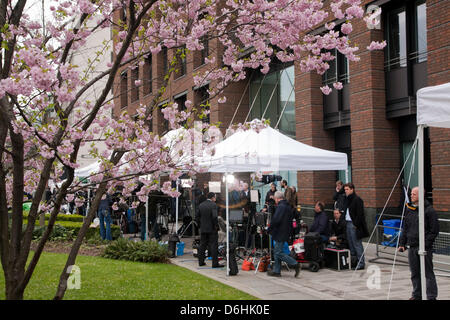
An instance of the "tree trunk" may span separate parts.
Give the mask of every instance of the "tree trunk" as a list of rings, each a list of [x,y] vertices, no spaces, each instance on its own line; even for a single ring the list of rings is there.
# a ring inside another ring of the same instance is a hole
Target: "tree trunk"
[[[39,221],[39,225],[40,227],[44,227],[45,225],[45,213],[44,211],[40,214]]]
[[[94,218],[101,199],[106,190],[106,182],[102,182],[99,187],[95,196],[92,204],[80,230],[74,243],[69,254],[66,264],[60,276],[60,279],[56,293],[53,299],[56,300],[62,300],[64,296],[65,292],[67,288],[67,282],[69,275],[67,271],[70,266],[74,265],[80,247],[90,225]]]
[[[5,268],[5,288],[6,300],[23,300],[24,292],[24,291],[17,290],[18,284],[21,279],[23,276],[23,272],[19,273],[15,271],[12,265],[12,263]]]

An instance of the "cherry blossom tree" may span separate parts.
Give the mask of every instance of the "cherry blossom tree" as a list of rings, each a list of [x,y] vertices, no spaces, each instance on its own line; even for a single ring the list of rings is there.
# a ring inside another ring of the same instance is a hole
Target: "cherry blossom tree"
[[[176,141],[177,151],[173,152],[163,137],[150,131],[150,122],[175,68],[170,68],[158,92],[150,103],[139,107],[136,118],[124,113],[114,118],[108,117],[114,105],[108,95],[120,70],[138,66],[150,54],[156,55],[165,47],[176,52],[176,58],[204,48],[205,41],[218,40],[223,48],[222,61],[206,57],[207,71],[194,75],[195,85],[210,83],[210,96],[220,96],[219,103],[227,101],[222,91],[231,83],[245,79],[247,69],[257,69],[267,74],[272,59],[276,58],[283,62],[295,61],[303,72],[325,73],[333,57],[329,50],[336,49],[352,61],[358,61],[357,48],[349,42],[353,19],[362,19],[364,14],[359,0],[333,0],[328,10],[320,0],[171,0],[65,0],[49,2],[48,12],[37,17],[28,10],[30,4],[24,0],[0,0],[0,38],[2,46],[0,53],[0,249],[7,299],[23,299],[23,295],[64,202],[74,200],[76,192],[84,187],[73,175],[79,165],[76,160],[81,146],[90,145],[89,153],[100,163],[100,169],[89,177],[89,183],[96,191],[86,218],[74,243],[61,276],[55,299],[62,299],[67,286],[68,268],[74,264],[79,248],[103,196],[120,188],[124,197],[129,197],[139,184],[143,186],[137,194],[139,201],[145,202],[149,193],[158,188],[168,195],[176,196],[177,192],[170,187],[170,182],[160,185],[161,175],[166,173],[172,181],[185,172],[192,173],[204,171],[196,162],[179,161],[181,154],[197,141],[203,142],[203,132],[208,129],[211,137],[220,134],[215,126],[195,125],[195,117],[204,110],[187,100],[184,111],[180,112],[174,102],[162,111],[172,130],[185,126],[186,135]],[[110,59],[99,50],[98,57],[82,66],[73,63],[72,58],[77,51],[90,44],[85,41],[92,34],[105,28],[113,30],[115,42],[103,41],[102,46],[114,49],[114,55],[106,70],[96,73],[96,63],[101,59]],[[43,212],[50,212],[49,224],[27,265],[36,218]],[[51,203],[43,203],[44,190],[50,181],[56,185],[56,193]],[[33,194],[27,225],[23,223],[24,194]],[[86,92],[101,82],[101,93],[92,101],[84,99]],[[108,148],[100,153],[92,141],[100,135]],[[309,34],[315,27],[326,24],[326,32],[316,35]],[[332,20],[346,19],[339,34]],[[127,20],[117,19],[119,11],[127,12]],[[369,49],[381,49],[383,44],[373,43]],[[333,87],[338,90],[343,86],[337,82]],[[250,128],[244,124],[241,129]]]

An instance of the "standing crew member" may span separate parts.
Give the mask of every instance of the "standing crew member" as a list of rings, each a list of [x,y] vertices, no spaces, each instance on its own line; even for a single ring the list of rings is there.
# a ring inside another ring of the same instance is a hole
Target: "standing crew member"
[[[407,204],[406,211],[403,223],[403,229],[399,241],[399,251],[403,251],[408,247],[408,259],[410,267],[413,290],[411,300],[422,300],[420,268],[419,243],[419,219],[418,215],[419,197],[419,188],[416,187],[411,190],[411,203]],[[435,275],[433,270],[432,253],[433,244],[439,232],[439,224],[436,212],[426,199],[424,204],[425,240],[425,251],[426,249],[425,262],[426,292],[428,300],[436,300],[438,294],[438,290]]]
[[[271,234],[274,241],[274,266],[273,271],[268,272],[268,276],[281,277],[281,261],[286,262],[291,267],[295,268],[295,277],[298,277],[300,270],[300,264],[293,258],[284,252],[283,249],[284,243],[288,240],[292,230],[292,223],[293,215],[292,208],[284,198],[283,192],[277,191],[275,194],[275,201],[277,205],[277,208],[273,216],[268,229],[269,234]]]
[[[365,268],[365,262],[364,251],[362,243],[362,238],[369,236],[365,219],[364,206],[364,202],[355,192],[355,186],[351,183],[346,183],[344,186],[344,191],[346,195],[345,212],[347,239],[352,256],[356,256],[357,261],[356,270],[361,270]]]
[[[218,232],[219,228],[218,219],[218,210],[215,203],[216,197],[214,193],[210,192],[207,195],[207,200],[200,204],[196,214],[196,221],[200,229],[200,245],[198,255],[198,261],[200,267],[205,265],[205,251],[208,246],[209,253],[212,258],[212,267],[215,268],[224,267],[218,263]]]

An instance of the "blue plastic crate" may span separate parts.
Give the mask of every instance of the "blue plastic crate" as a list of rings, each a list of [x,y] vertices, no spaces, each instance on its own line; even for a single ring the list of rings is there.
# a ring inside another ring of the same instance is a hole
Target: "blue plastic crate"
[[[387,227],[389,227],[400,228],[401,222],[401,220],[399,219],[391,219],[389,220],[383,220],[383,225]],[[395,235],[399,230],[399,229],[388,228],[384,228],[384,229],[383,233],[386,235],[391,236]]]

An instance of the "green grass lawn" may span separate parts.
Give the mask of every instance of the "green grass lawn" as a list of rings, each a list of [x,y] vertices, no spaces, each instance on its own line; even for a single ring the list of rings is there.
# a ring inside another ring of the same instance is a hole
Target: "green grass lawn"
[[[66,290],[65,300],[255,300],[255,297],[186,269],[170,264],[145,263],[106,259],[101,257],[83,256],[78,256],[76,264],[81,269],[81,289]],[[60,254],[44,252],[43,253],[25,293],[24,298],[28,300],[45,300],[52,299],[55,293],[60,274],[65,264],[67,258],[67,254]],[[3,270],[0,272],[0,299],[5,299],[5,283]]]

